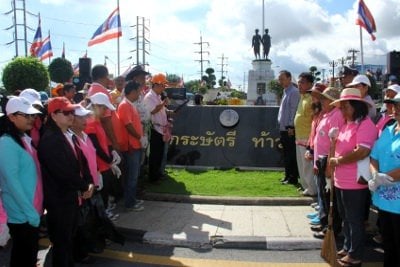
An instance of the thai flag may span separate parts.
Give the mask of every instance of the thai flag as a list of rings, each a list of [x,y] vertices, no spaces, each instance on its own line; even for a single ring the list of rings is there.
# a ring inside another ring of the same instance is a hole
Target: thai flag
[[[90,46],[101,43],[108,40],[122,36],[121,24],[119,12],[119,8],[116,8],[109,16],[103,24],[96,30],[91,39],[88,43],[88,46]]]
[[[39,57],[41,61],[42,61],[53,56],[53,54],[50,39],[50,34],[48,37],[43,40],[41,49],[40,50],[38,53],[37,57]]]
[[[363,0],[359,0],[358,11],[358,17],[356,20],[356,25],[360,25],[362,27],[367,30],[367,31],[371,36],[373,42],[376,38],[373,33],[376,32],[376,26],[375,21],[371,13],[368,8],[365,4]]]
[[[39,15],[39,23],[32,43],[30,49],[31,56],[36,57],[37,57],[39,51],[42,45],[42,41],[41,24],[41,20]]]

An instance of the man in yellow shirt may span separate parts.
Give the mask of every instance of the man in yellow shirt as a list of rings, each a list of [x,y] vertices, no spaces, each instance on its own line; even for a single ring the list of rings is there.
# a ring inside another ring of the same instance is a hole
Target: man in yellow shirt
[[[311,109],[312,101],[311,94],[307,92],[313,87],[314,78],[311,73],[303,72],[298,76],[298,84],[300,95],[300,100],[297,109],[294,121],[296,144],[296,156],[301,186],[304,190],[302,195],[311,196],[317,195],[316,186],[314,181],[313,164],[312,160],[306,159],[305,156],[306,149],[311,130],[312,116],[312,107]]]
[[[114,79],[115,88],[110,93],[111,99],[111,103],[116,107],[118,107],[119,104],[122,100],[123,99],[122,92],[125,86],[125,79],[123,76],[119,76]]]

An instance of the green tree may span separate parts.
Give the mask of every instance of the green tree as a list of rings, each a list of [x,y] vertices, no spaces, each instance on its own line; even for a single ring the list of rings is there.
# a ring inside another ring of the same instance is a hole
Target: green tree
[[[207,68],[205,71],[205,72],[207,75],[208,76],[204,75],[202,78],[202,80],[206,81],[207,87],[211,89],[212,87],[213,89],[216,84],[216,79],[215,72],[213,68]],[[203,78],[208,77],[205,79]]]
[[[237,89],[231,89],[233,90],[231,94],[231,97],[236,97],[240,99],[247,99],[247,94],[245,92],[236,90]]]
[[[311,66],[309,69],[310,73],[313,75],[315,83],[316,82],[322,81],[321,80],[320,76],[321,74],[320,70],[319,72],[316,66]]]
[[[180,80],[181,79],[178,75],[174,74],[168,74],[167,76],[167,80],[170,82],[174,83],[178,83]]]
[[[48,67],[48,69],[51,81],[58,83],[62,83],[69,82],[74,74],[71,62],[64,58],[58,57],[60,58],[57,58],[53,59]]]
[[[6,89],[9,93],[13,93],[17,90],[22,90],[28,88],[33,88],[37,90],[44,90],[48,88],[49,82],[49,76],[48,72],[46,68],[37,58],[29,57],[17,57],[5,66],[2,77],[2,81]]]
[[[275,93],[278,99],[278,103],[280,103],[280,101],[282,98],[284,88],[280,85],[279,81],[275,79],[273,79],[268,83],[267,88],[270,92]]]

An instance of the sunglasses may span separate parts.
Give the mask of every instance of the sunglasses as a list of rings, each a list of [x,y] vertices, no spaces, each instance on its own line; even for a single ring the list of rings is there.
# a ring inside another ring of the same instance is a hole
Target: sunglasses
[[[14,115],[21,116],[27,119],[30,118],[36,118],[37,116],[37,114],[27,114],[19,112],[15,112],[17,113],[14,113]]]
[[[75,111],[73,110],[69,111],[65,111],[59,110],[54,113],[62,113],[64,116],[75,115]]]

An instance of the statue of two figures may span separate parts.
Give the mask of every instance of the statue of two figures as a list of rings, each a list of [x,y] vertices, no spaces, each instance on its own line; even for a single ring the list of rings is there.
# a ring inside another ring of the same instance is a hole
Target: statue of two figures
[[[261,36],[258,29],[256,29],[255,32],[255,34],[252,39],[252,45],[254,52],[254,53],[256,60],[259,59],[261,59],[260,54],[260,49],[261,43],[263,46],[263,59],[268,60],[268,55],[270,50],[271,44],[271,38],[269,34],[268,35],[269,30],[267,29],[265,29],[265,33]]]

